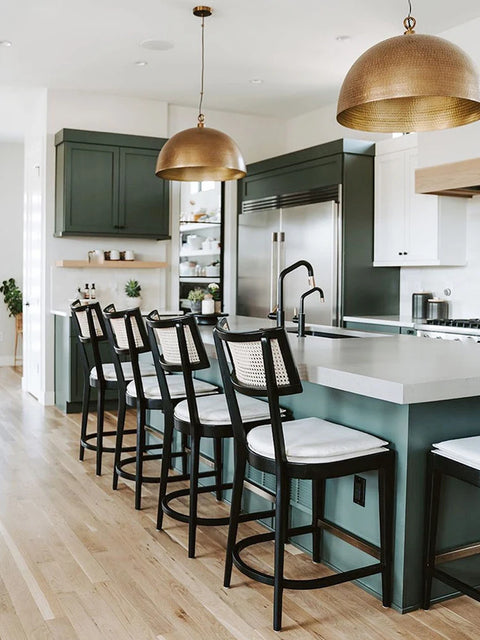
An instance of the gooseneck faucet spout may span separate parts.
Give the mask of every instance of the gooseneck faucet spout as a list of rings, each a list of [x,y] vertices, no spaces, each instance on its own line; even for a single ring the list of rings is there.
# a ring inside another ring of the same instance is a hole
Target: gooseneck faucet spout
[[[312,265],[307,260],[300,260],[285,268],[281,271],[278,277],[277,300],[277,305],[276,318],[278,327],[284,327],[285,317],[284,305],[283,284],[286,275],[302,266],[306,267],[308,274],[308,280],[310,287],[315,287],[314,273]]]
[[[304,306],[306,297],[315,292],[319,292],[321,302],[324,302],[324,295],[323,290],[319,287],[315,286],[301,295],[300,302],[300,309],[298,317],[298,337],[305,337],[305,315]]]

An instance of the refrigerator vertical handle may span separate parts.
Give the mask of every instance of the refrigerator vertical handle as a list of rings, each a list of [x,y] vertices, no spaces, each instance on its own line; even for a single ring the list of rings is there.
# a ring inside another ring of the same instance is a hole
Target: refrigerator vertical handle
[[[278,264],[278,232],[272,232],[271,251],[270,278],[270,301],[269,305],[270,311],[274,311],[276,309],[277,299],[277,284],[278,270],[277,272]]]

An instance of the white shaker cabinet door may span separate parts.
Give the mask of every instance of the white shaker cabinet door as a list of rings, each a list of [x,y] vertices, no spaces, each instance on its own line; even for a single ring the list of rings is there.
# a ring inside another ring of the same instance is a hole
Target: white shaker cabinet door
[[[378,155],[375,159],[375,205],[374,266],[452,266],[466,264],[466,199],[420,194],[415,194],[415,170],[417,166],[417,148],[413,147]]]
[[[403,152],[397,152],[375,157],[375,224],[374,247],[374,261],[391,265],[397,265],[403,262],[403,253],[405,249],[405,160]]]

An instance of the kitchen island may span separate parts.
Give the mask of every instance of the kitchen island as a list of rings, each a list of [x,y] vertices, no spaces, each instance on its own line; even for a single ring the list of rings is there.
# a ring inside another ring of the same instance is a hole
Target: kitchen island
[[[394,607],[403,612],[418,608],[421,601],[423,528],[425,495],[425,455],[435,441],[480,434],[480,361],[477,350],[466,344],[444,341],[430,341],[406,335],[397,335],[342,339],[311,337],[299,338],[291,333],[290,342],[304,386],[304,394],[284,398],[281,403],[292,410],[295,418],[316,416],[359,429],[388,440],[396,453],[396,485],[394,583]],[[367,490],[365,508],[353,503],[353,477],[327,482],[326,517],[378,544],[377,483],[375,473],[365,474]],[[442,509],[440,524],[442,548],[476,540],[475,523],[479,515],[474,507],[478,500],[474,488],[453,481],[447,485],[448,515]],[[368,556],[325,533],[321,561],[342,570],[368,563]],[[292,487],[291,510],[294,526],[310,520],[311,488],[307,481],[299,481]],[[266,319],[228,317],[231,330],[247,330],[274,325]],[[472,558],[456,562],[458,575],[468,580],[468,573],[479,569]],[[361,581],[363,587],[377,594],[381,591],[378,575]],[[211,327],[201,327],[210,356],[215,357]],[[202,378],[219,382],[219,373],[215,361],[210,371],[202,372]],[[252,475],[267,487],[272,487],[272,478],[256,476]],[[328,331],[349,335],[363,333],[324,327]],[[448,588],[437,584],[436,597],[448,594]],[[232,473],[230,453],[226,451],[226,474]],[[304,538],[293,541],[309,550],[310,539]],[[465,503],[474,511],[476,518],[465,518]]]

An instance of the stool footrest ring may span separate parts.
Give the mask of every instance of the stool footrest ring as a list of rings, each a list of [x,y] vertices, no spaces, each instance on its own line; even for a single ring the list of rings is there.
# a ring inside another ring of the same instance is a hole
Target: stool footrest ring
[[[284,588],[297,590],[310,589],[316,589],[334,585],[372,575],[382,572],[383,566],[381,563],[377,563],[359,568],[318,578],[300,579],[293,579],[283,578],[282,583]],[[243,574],[257,581],[274,587],[274,576],[254,568],[246,562],[240,556],[240,552],[244,549],[253,545],[269,541],[273,541],[275,537],[275,531],[254,535],[243,539],[235,544],[232,555],[234,564]],[[313,532],[313,525],[308,525],[288,530],[287,536],[289,537]]]
[[[182,497],[188,496],[190,492],[188,488],[171,492],[164,496],[162,503],[162,508],[164,513],[174,519],[185,523],[189,523],[189,515],[180,512],[172,508],[169,503],[175,499]],[[229,523],[229,516],[224,516],[215,518],[197,517],[196,520],[197,524],[203,526],[217,526],[224,525]],[[232,483],[227,483],[219,486],[215,485],[201,486],[197,488],[197,493],[204,493],[215,492],[217,489],[222,491],[232,489]]]
[[[84,438],[80,440],[80,443],[83,448],[88,450],[97,451],[97,443],[93,444],[88,441],[92,440],[96,440],[99,434],[95,433],[87,434]],[[115,453],[115,447],[107,446],[103,446],[102,451],[109,453]],[[127,447],[122,447],[121,451],[125,453],[135,451],[135,446],[125,446]],[[104,431],[103,436],[106,437],[112,437],[116,436],[117,432],[115,431]],[[125,430],[123,434],[133,434],[137,432],[134,428],[130,430]]]

